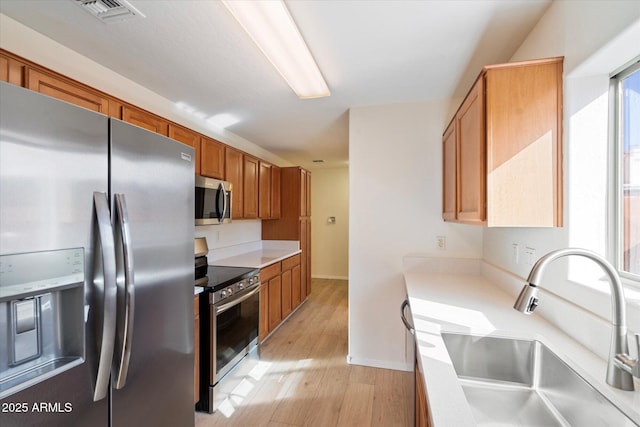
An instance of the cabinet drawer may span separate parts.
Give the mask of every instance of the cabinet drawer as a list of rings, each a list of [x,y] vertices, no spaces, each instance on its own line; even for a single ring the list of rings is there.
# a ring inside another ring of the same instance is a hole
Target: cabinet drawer
[[[301,257],[300,254],[298,254],[291,257],[287,258],[282,261],[282,271],[286,271],[292,269],[295,265],[299,265]]]
[[[199,316],[199,304],[200,296],[199,294],[194,296],[194,316],[197,317]]]
[[[261,269],[260,276],[261,282],[263,283],[275,276],[280,274],[281,272],[281,262],[277,262]]]

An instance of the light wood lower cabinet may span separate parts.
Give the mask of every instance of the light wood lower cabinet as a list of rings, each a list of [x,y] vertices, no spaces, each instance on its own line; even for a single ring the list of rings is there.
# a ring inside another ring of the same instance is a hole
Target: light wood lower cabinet
[[[263,342],[271,332],[277,328],[300,304],[302,301],[300,297],[301,291],[300,254],[298,254],[263,268],[260,273],[261,278],[260,309],[259,342]]]
[[[194,300],[194,403],[197,403],[200,399],[199,400],[200,370],[200,327],[199,304],[199,295],[195,295]]]
[[[422,372],[419,365],[416,360],[415,367],[415,427],[432,427],[432,423],[430,417]]]

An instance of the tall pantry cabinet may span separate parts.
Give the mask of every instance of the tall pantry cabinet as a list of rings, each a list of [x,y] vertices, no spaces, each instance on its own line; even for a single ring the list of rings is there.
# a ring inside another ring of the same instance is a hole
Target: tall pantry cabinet
[[[301,273],[300,297],[303,301],[311,291],[311,172],[299,167],[286,167],[281,169],[281,214],[279,219],[269,220],[262,220],[262,240],[296,240],[300,242],[300,249],[302,250],[300,267]]]

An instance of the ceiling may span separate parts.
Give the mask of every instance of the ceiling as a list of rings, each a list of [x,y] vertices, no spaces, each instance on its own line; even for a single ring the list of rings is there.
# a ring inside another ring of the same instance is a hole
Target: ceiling
[[[334,167],[348,163],[348,110],[352,107],[421,101],[463,96],[484,64],[507,61],[524,40],[552,0],[509,0],[495,1],[473,0],[375,0],[294,0],[286,3],[331,90],[331,97],[300,101],[223,6],[214,0],[128,0],[147,18],[106,25],[75,5],[73,0],[0,0],[0,12],[172,101],[182,101],[209,115],[229,112],[241,120],[226,129],[293,163],[307,167],[316,167],[311,160],[324,159],[323,167]]]

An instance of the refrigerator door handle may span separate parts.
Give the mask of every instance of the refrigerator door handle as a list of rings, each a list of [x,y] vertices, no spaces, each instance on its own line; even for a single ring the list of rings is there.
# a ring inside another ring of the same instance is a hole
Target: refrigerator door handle
[[[227,205],[226,188],[225,188],[223,183],[221,181],[218,188],[217,196],[218,200],[222,195],[222,206],[223,204],[222,211],[218,218],[219,223],[223,223],[226,216],[227,210]]]
[[[116,272],[115,249],[112,226],[109,211],[109,206],[106,193],[94,192],[94,204],[98,234],[100,245],[101,258],[96,259],[96,264],[101,264],[103,277],[95,278],[93,283],[102,284],[103,302],[102,334],[99,349],[99,360],[93,398],[94,402],[101,400],[107,396],[114,348],[116,319],[116,304],[117,292],[115,270]]]
[[[135,302],[134,268],[133,255],[131,244],[131,237],[126,200],[124,194],[115,194],[114,196],[117,221],[121,243],[124,277],[123,301],[124,315],[123,321],[117,325],[118,347],[116,350],[116,360],[114,385],[115,389],[122,389],[125,385],[130,361],[134,320]]]

